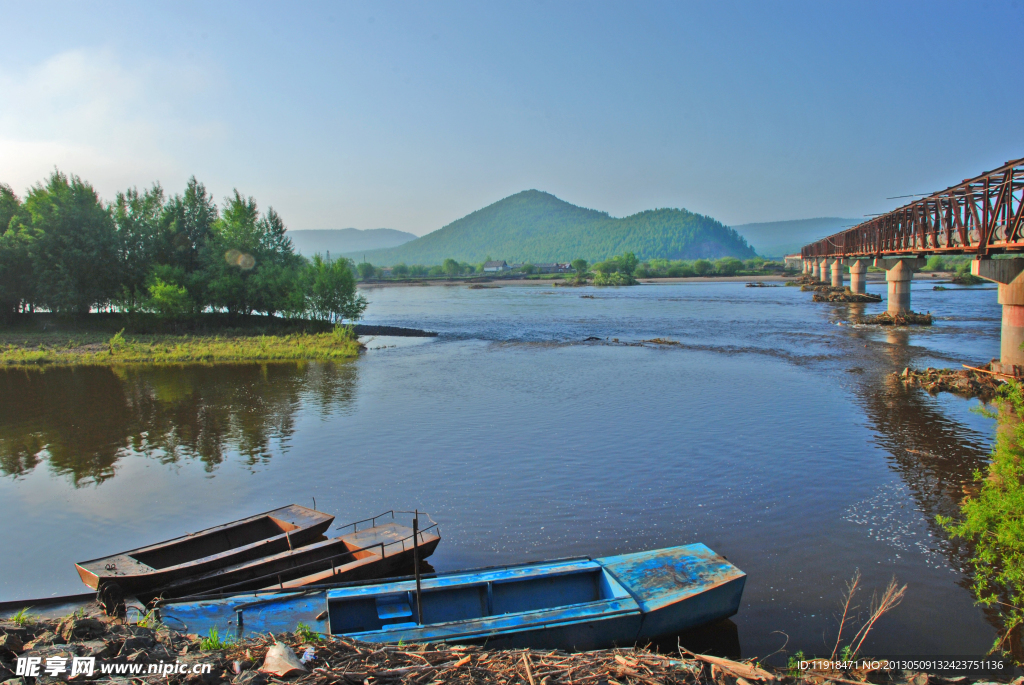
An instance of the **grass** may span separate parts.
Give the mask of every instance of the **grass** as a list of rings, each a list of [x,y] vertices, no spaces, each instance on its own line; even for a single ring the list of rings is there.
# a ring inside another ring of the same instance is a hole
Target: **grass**
[[[299,621],[294,632],[297,637],[303,642],[310,643],[314,643],[322,641],[322,635],[314,630],[307,624]]]
[[[232,642],[220,638],[218,631],[216,627],[211,627],[207,636],[202,638],[200,642],[200,647],[201,651],[212,651],[226,649],[232,646]]]
[[[350,327],[337,327],[328,333],[296,333],[277,335],[194,335],[156,334],[125,335],[123,328],[112,336],[99,331],[87,331],[68,334],[29,331],[0,333],[0,366],[65,365],[107,366],[129,364],[205,363],[220,362],[311,360],[339,360],[356,356],[362,347]]]
[[[19,626],[23,626],[34,621],[33,617],[28,612],[28,607],[25,607],[11,617],[10,620]]]
[[[990,463],[986,472],[976,471],[974,477],[979,486],[977,494],[963,499],[959,519],[938,516],[937,521],[954,537],[971,543],[971,556],[968,563],[971,570],[972,588],[979,605],[996,609],[1002,625],[992,650],[1011,655],[1019,663],[1023,662],[1021,648],[1024,643],[1024,424],[1020,421],[1024,413],[1024,387],[1020,382],[1010,381],[999,389],[999,425]]]

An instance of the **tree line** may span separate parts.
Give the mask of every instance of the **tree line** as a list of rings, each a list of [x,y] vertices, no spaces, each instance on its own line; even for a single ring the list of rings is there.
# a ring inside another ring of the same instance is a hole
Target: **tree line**
[[[126,313],[151,312],[166,317],[181,317],[207,312],[274,315],[335,321],[357,319],[366,307],[366,300],[356,292],[355,266],[347,259],[327,260],[318,255],[309,260],[295,253],[281,217],[272,207],[261,213],[254,198],[235,191],[218,207],[202,183],[191,177],[183,193],[167,197],[159,183],[141,191],[136,188],[117,193],[114,202],[104,203],[91,185],[77,176],[55,171],[45,181],[32,187],[21,200],[7,184],[0,184],[0,319],[10,320],[19,313],[46,310],[61,314],[81,314],[104,309]]]

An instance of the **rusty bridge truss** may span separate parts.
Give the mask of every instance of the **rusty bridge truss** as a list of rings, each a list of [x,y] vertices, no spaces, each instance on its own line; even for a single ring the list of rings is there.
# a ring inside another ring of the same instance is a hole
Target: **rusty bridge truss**
[[[1008,162],[1003,166],[921,199],[806,246],[801,251],[802,258],[910,256],[930,254],[970,254],[980,257],[1001,253],[1024,252],[1024,158]]]

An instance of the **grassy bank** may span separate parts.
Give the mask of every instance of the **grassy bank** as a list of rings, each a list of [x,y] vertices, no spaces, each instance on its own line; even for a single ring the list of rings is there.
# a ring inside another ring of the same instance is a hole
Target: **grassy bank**
[[[316,322],[301,322],[266,319],[262,317],[196,319],[171,323],[152,319],[137,319],[127,322],[121,317],[94,315],[73,320],[37,315],[0,330],[0,366],[48,365],[112,365],[146,363],[193,363],[306,360],[336,360],[355,357],[362,347],[350,327],[333,328]],[[119,323],[122,328],[109,330]]]
[[[1024,424],[1020,421],[1024,413],[1024,387],[1016,380],[1002,386],[999,392],[998,429],[991,462],[986,472],[975,472],[976,487],[973,494],[963,500],[959,519],[938,517],[939,522],[952,536],[969,542],[972,554],[969,561],[974,593],[980,605],[994,609],[1002,624],[1000,634],[992,650],[1011,655],[1016,664],[1024,663]]]

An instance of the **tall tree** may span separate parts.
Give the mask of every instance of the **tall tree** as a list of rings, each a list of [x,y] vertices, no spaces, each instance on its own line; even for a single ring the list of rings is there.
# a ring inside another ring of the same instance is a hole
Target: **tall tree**
[[[115,202],[110,206],[117,238],[118,263],[121,291],[119,298],[130,309],[134,308],[145,293],[148,277],[157,258],[163,236],[161,221],[164,210],[164,192],[158,183],[141,193],[135,188],[117,194]]]
[[[21,209],[10,224],[17,232],[32,233],[30,253],[35,280],[35,297],[39,303],[52,311],[64,313],[87,313],[91,307],[104,305],[115,295],[117,287],[117,239],[110,211],[104,208],[92,186],[73,175],[69,176],[54,170],[45,185],[32,186]]]
[[[28,249],[32,239],[29,231],[10,228],[13,219],[21,209],[21,201],[8,185],[0,183],[0,320],[9,321],[18,310],[22,303],[31,299],[33,279]]]
[[[184,195],[175,195],[166,206],[163,219],[166,227],[168,242],[166,246],[165,261],[181,267],[189,274],[200,267],[199,256],[205,245],[218,218],[218,209],[204,186],[194,176],[189,179]]]
[[[353,263],[347,259],[338,259],[331,262],[326,261],[317,253],[305,271],[308,310],[311,315],[322,320],[336,321],[340,319],[356,320],[361,316],[367,305],[366,299],[357,293]]]
[[[255,198],[244,196],[235,189],[233,196],[226,198],[221,218],[215,226],[205,254],[209,301],[213,306],[222,307],[233,313],[263,312],[269,314],[280,312],[291,313],[304,309],[299,272],[305,260],[295,254],[281,217],[271,208],[261,217]]]

